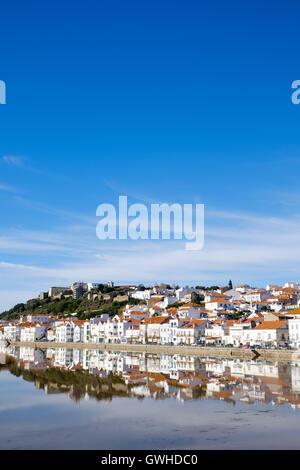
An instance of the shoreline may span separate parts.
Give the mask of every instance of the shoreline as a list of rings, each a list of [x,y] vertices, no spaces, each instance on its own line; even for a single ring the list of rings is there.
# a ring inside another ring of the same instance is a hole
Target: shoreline
[[[44,348],[61,348],[76,349],[124,351],[164,354],[172,355],[177,354],[189,355],[207,357],[207,356],[214,357],[252,359],[261,359],[287,361],[300,361],[300,351],[288,350],[274,350],[260,349],[254,352],[252,349],[213,347],[185,346],[146,345],[140,344],[126,344],[104,343],[78,343],[70,342],[66,343],[48,342],[16,342],[12,341],[9,346],[16,346]]]

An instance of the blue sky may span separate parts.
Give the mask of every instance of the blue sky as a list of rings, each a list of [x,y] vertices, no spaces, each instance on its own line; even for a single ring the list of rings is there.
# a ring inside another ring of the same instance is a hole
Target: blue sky
[[[248,281],[254,284],[300,279],[299,261],[300,221],[298,178],[299,168],[300,107],[291,103],[291,83],[300,78],[299,45],[299,3],[295,1],[260,2],[216,1],[79,1],[23,2],[13,0],[1,7],[0,54],[0,77],[7,85],[7,104],[0,107],[0,310],[26,299],[53,284],[64,285],[80,279],[90,281],[111,279],[122,282],[149,282],[166,280],[182,283],[225,283],[230,278],[236,283]],[[116,203],[120,194],[128,195],[131,202],[205,203],[205,247],[200,253],[186,253],[182,244],[174,241],[137,242],[101,241],[96,238],[96,207],[103,202]]]

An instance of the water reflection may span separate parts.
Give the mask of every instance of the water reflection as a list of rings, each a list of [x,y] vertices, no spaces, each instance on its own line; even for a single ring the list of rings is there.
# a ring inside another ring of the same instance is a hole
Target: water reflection
[[[42,349],[31,347],[9,347],[0,351],[0,369],[7,369],[14,375],[34,383],[37,389],[42,389],[47,394],[65,393],[74,401],[92,397],[96,399],[109,401],[116,397],[163,399],[173,398],[182,402],[199,399],[220,400],[235,404],[239,402],[246,404],[265,403],[276,405],[288,404],[294,409],[300,409],[300,362],[274,362],[251,360],[208,358],[200,358],[196,356],[178,355],[161,355],[141,353],[59,348],[55,349]]]

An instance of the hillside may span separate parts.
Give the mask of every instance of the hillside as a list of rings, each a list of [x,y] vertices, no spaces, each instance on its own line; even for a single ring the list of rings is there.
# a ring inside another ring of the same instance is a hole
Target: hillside
[[[43,300],[37,299],[38,298],[28,300],[26,303],[19,303],[9,310],[1,313],[0,318],[10,320],[18,318],[20,314],[27,315],[25,314],[40,313],[49,314],[61,317],[67,316],[76,313],[75,317],[81,319],[91,318],[106,313],[112,316],[120,312],[126,304],[139,304],[139,300],[133,299],[118,301],[118,298],[126,296],[128,290],[124,290],[117,288],[106,288],[106,291],[104,295],[105,298],[93,300],[88,300],[87,294],[76,300],[71,297],[53,298],[47,298]]]

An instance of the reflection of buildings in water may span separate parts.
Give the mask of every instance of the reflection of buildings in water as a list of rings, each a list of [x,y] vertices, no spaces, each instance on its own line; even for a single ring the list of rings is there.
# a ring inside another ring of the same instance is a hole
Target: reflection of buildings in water
[[[74,349],[73,352],[73,362],[75,366],[81,364],[82,364],[82,350],[80,349]]]
[[[73,362],[73,351],[72,349],[62,348],[58,348],[55,350],[54,359],[54,364],[52,364],[56,367],[64,367],[68,368]]]
[[[224,400],[230,402],[241,402],[245,404],[262,403],[270,403],[275,405],[290,403],[293,408],[298,409],[300,402],[300,362],[289,363],[234,359],[203,358],[178,354],[173,355],[109,351],[62,348],[44,350],[35,348],[15,346],[8,351],[25,370],[36,371],[55,367],[72,371],[81,370],[102,380],[107,380],[113,376],[119,377],[119,382],[109,386],[88,384],[83,390],[82,386],[58,384],[53,380],[43,385],[37,378],[35,382],[37,388],[44,388],[45,393],[68,393],[69,397],[76,401],[93,396],[101,390],[108,394],[120,389],[128,396],[143,398],[163,399],[168,397],[183,401],[198,398]]]
[[[19,359],[25,362],[27,361],[30,362],[45,362],[46,358],[45,351],[39,348],[25,347],[21,346],[23,347],[20,347],[19,355]]]
[[[292,387],[293,391],[298,392],[300,392],[300,362],[295,362],[291,363],[291,377]]]
[[[291,373],[289,364],[285,363],[270,363],[266,362],[234,360],[230,359],[219,362],[219,360],[210,361],[207,368],[212,373],[219,376],[219,379],[211,382],[208,386],[208,393],[212,396],[218,396],[222,399],[229,398],[249,404],[255,402],[280,404],[286,402],[286,394],[291,388]],[[229,382],[230,376],[234,379],[232,383]],[[239,383],[237,379],[241,379]]]
[[[7,356],[11,356],[15,358],[15,360],[18,360],[20,355],[20,347],[18,346],[11,346],[5,347],[7,346],[2,346],[1,349],[5,354]]]

